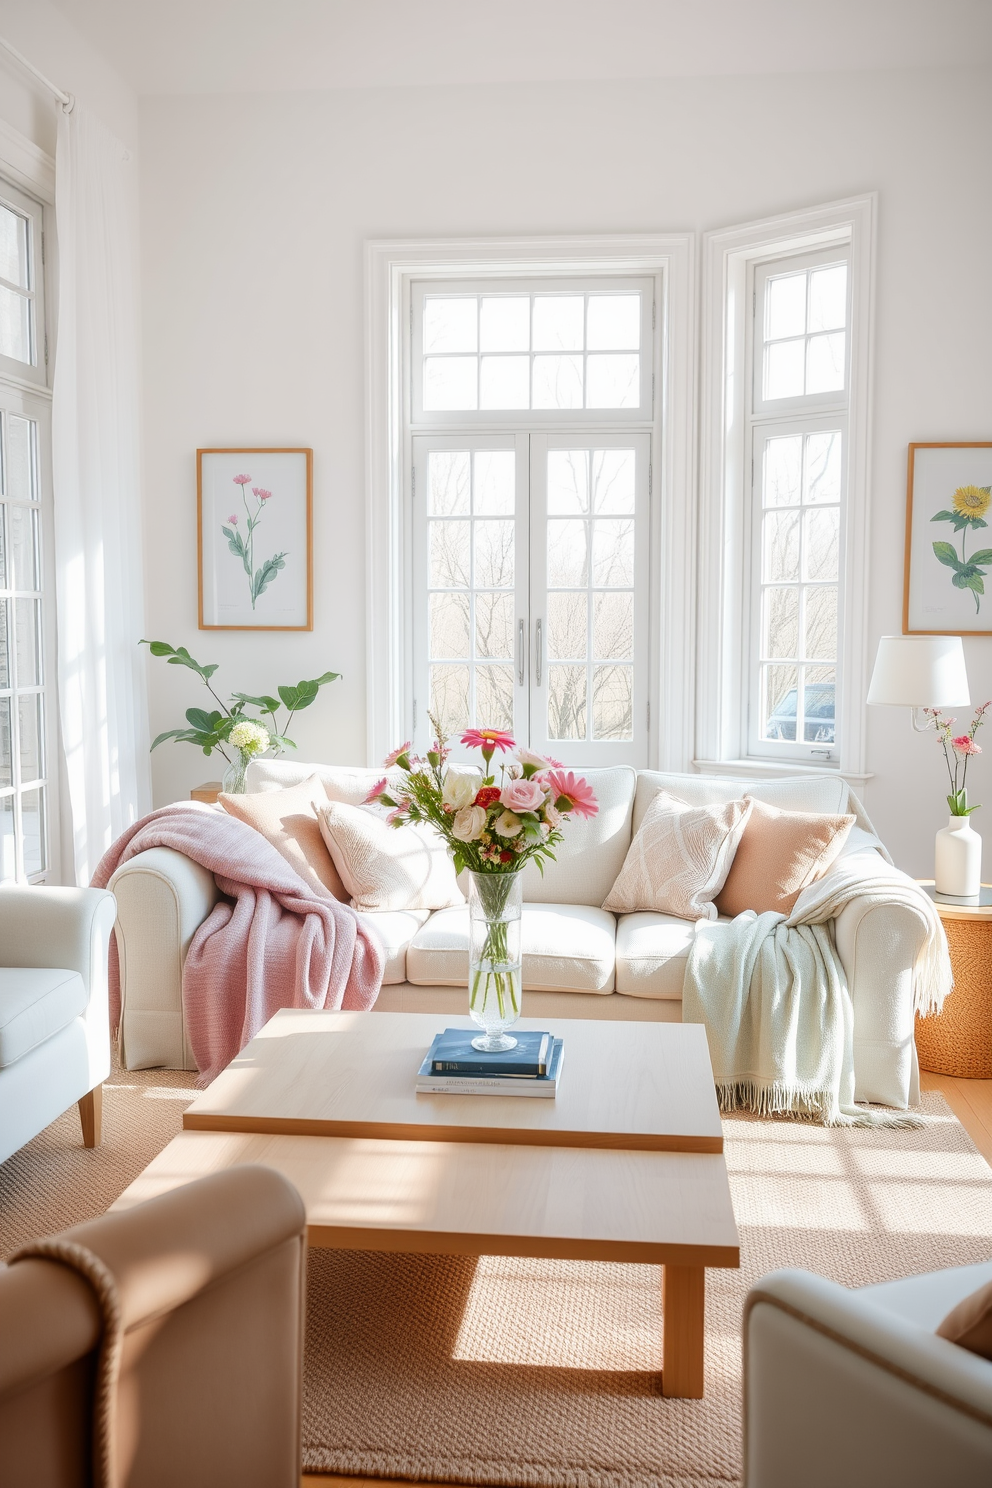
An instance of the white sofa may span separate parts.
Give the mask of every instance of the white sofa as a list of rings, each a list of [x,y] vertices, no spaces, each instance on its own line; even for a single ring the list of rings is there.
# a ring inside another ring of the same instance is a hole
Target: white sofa
[[[851,1290],[804,1271],[778,1271],[762,1279],[749,1293],[744,1320],[745,1413],[745,1488],[832,1488],[870,1484],[874,1488],[986,1488],[992,1480],[992,1362],[935,1335],[937,1326],[957,1303],[992,1280],[992,1261]]]
[[[99,1146],[102,1084],[111,1070],[107,983],[108,950],[115,917],[114,895],[102,889],[7,885],[0,889],[0,1163],[12,1154],[78,1101],[85,1146]]]
[[[615,767],[584,772],[596,789],[600,810],[590,821],[570,821],[556,860],[541,876],[533,865],[524,870],[523,962],[527,1015],[680,1021],[684,972],[694,930],[693,923],[653,912],[615,916],[601,909],[652,796],[663,787],[692,802],[725,801],[748,793],[783,809],[835,812],[847,809],[846,783],[832,776],[753,781],[697,775],[672,775]],[[117,932],[122,978],[122,1051],[128,1067],[195,1067],[183,1024],[181,997],[182,964],[192,936],[218,897],[211,875],[175,851],[155,848],[128,861],[110,881],[118,902]],[[860,900],[849,904],[835,923],[836,941],[853,996],[857,1098],[904,1108],[919,1099],[915,1042],[911,973],[926,932],[923,914],[895,903],[872,907]],[[377,1009],[458,1013],[466,1011],[468,909],[370,914],[387,950],[387,966]],[[271,790],[297,784],[317,772],[331,798],[358,804],[381,772],[263,759],[249,767],[248,790]],[[870,832],[855,826],[844,856],[857,852],[866,872],[891,872]]]

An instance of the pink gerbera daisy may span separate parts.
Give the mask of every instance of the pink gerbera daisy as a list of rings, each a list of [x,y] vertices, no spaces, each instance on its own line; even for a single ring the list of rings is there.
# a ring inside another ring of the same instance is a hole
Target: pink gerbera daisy
[[[576,777],[572,771],[553,770],[548,777],[547,783],[552,795],[555,807],[562,812],[575,811],[578,816],[590,818],[598,813],[598,805],[594,791],[584,778]]]
[[[364,804],[371,804],[377,801],[387,791],[387,780],[383,776],[372,788],[364,799]]]
[[[515,747],[512,735],[505,731],[494,729],[468,729],[461,737],[461,742],[469,747],[476,747],[491,756],[494,750],[507,751]]]
[[[412,741],[405,741],[402,745],[388,754],[383,762],[385,767],[389,768],[400,762],[403,768],[407,768],[407,755],[412,745]]]

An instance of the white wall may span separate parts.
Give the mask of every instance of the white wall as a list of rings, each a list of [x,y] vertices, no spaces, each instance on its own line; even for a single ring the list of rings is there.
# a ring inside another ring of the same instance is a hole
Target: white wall
[[[298,723],[302,758],[365,760],[363,242],[375,237],[708,229],[874,189],[880,191],[873,462],[871,656],[878,634],[900,631],[907,443],[911,440],[992,438],[992,317],[988,269],[992,227],[992,78],[986,70],[957,70],[432,89],[417,88],[144,100],[142,107],[147,599],[148,635],[188,645],[198,659],[221,662],[221,684],[253,692],[332,668],[345,674]],[[196,630],[195,450],[199,444],[311,444],[315,451],[316,621],[312,636],[206,634]],[[921,876],[929,870],[944,792],[934,740],[915,738],[906,715],[870,709],[868,806],[902,866]],[[193,675],[151,661],[152,733],[180,725],[183,708],[200,700]],[[156,799],[171,800],[218,770],[187,746],[165,745],[155,756]],[[967,651],[976,700],[992,693],[992,642],[974,641]],[[992,764],[979,760],[973,783],[992,811]]]

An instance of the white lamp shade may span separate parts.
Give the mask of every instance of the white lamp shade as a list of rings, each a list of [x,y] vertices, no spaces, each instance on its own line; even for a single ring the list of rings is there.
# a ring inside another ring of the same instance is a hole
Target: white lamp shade
[[[956,636],[884,636],[880,640],[867,698],[867,703],[897,706],[939,708],[970,706],[970,698],[962,639]]]

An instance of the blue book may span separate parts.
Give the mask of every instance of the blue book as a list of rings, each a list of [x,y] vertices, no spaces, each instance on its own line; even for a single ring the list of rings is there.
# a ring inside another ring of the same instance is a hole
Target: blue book
[[[519,1096],[556,1098],[563,1058],[563,1043],[561,1039],[553,1039],[553,1049],[547,1075],[532,1078],[509,1075],[432,1074],[430,1070],[430,1054],[425,1058],[418,1072],[415,1088],[418,1093],[434,1095],[460,1095]]]
[[[553,1036],[547,1031],[523,1032],[514,1035],[518,1041],[516,1047],[503,1053],[479,1051],[472,1047],[471,1039],[479,1035],[473,1030],[449,1028],[435,1037],[428,1055],[430,1073],[436,1075],[460,1075],[513,1077],[532,1079],[546,1076],[553,1049]]]

